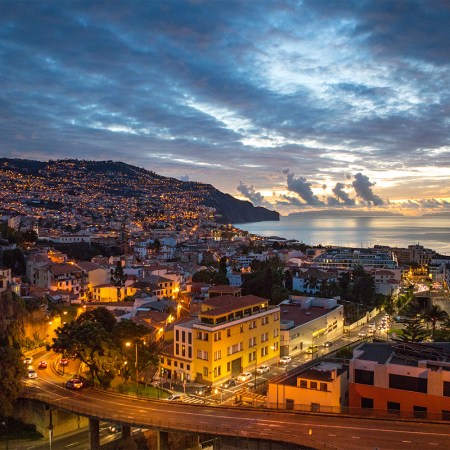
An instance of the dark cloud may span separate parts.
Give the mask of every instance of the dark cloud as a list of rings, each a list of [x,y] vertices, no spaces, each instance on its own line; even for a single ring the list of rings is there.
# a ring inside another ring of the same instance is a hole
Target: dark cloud
[[[376,184],[371,182],[370,182],[369,178],[361,173],[357,173],[354,177],[354,180],[352,184],[355,191],[356,196],[358,197],[369,205],[379,206],[384,204],[384,201],[378,196],[374,194],[372,188]]]
[[[338,182],[332,190],[332,191],[338,200],[338,204],[342,203],[347,206],[351,206],[355,205],[355,200],[351,198],[350,197],[348,193],[344,190],[345,186],[343,183]]]
[[[255,206],[272,206],[265,199],[263,195],[262,196],[260,192],[256,192],[253,185],[249,186],[244,183],[241,180],[240,183],[237,187],[238,192],[239,192],[245,197],[251,201]]]
[[[292,173],[289,171],[285,171],[287,178],[287,187],[289,191],[294,192],[308,205],[317,206],[323,206],[324,204],[313,192],[311,188],[311,184],[305,178],[301,177],[296,178],[294,173]]]

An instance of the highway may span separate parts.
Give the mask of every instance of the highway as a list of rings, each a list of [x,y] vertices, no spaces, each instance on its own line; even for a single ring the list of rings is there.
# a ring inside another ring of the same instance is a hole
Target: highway
[[[352,450],[361,449],[397,450],[401,448],[430,449],[447,449],[450,441],[450,425],[443,423],[428,423],[416,421],[395,421],[308,414],[258,409],[227,407],[221,406],[215,407],[154,400],[139,399],[96,389],[86,389],[78,391],[70,391],[62,387],[62,382],[41,378],[33,383],[35,387],[27,387],[25,396],[41,400],[65,410],[113,422],[121,423],[142,428],[157,428],[165,430],[179,431],[183,430],[227,436],[237,436],[270,439],[285,442],[292,442],[306,445],[311,443],[312,447],[325,448],[322,443],[330,443],[336,448]],[[310,439],[309,430],[313,433]]]

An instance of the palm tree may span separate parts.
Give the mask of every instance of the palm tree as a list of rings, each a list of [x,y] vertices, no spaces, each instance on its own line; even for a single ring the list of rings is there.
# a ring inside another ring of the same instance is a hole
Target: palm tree
[[[445,321],[449,317],[447,312],[443,310],[438,306],[436,305],[432,305],[430,309],[425,313],[423,317],[430,322],[431,322],[432,326],[432,334],[434,337],[436,329],[436,324],[439,320],[439,322]]]

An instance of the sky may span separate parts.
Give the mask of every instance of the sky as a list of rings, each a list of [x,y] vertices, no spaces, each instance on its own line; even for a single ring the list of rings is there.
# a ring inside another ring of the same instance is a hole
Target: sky
[[[315,209],[365,209],[398,211],[408,214],[450,210],[450,1],[317,0],[113,1],[46,1],[0,0],[0,156],[43,160],[68,158],[123,161],[177,179],[205,182],[237,197],[285,213]]]

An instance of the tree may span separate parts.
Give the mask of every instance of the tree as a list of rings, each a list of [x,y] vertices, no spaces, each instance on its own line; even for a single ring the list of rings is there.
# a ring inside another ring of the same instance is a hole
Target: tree
[[[12,416],[14,409],[14,404],[18,397],[21,387],[21,380],[25,373],[25,368],[22,359],[20,347],[17,342],[11,340],[11,336],[3,333],[0,337],[0,417],[5,417]]]
[[[123,267],[121,261],[117,261],[116,268],[113,270],[111,270],[111,282],[117,289],[117,300],[120,301],[121,299],[121,290],[125,284],[125,282],[127,278],[126,274],[124,272]]]
[[[82,324],[86,322],[92,322],[97,324],[103,328],[106,332],[111,333],[117,324],[114,316],[109,310],[104,307],[101,307],[82,313],[76,320],[78,324]]]
[[[419,318],[414,320],[410,321],[404,329],[402,334],[398,336],[398,340],[405,342],[421,342],[428,336],[428,332],[423,326]]]
[[[225,256],[221,258],[219,264],[219,273],[227,274],[227,260]]]
[[[352,281],[350,293],[350,300],[356,303],[361,303],[367,306],[374,305],[376,297],[375,294],[375,281],[372,275],[371,275],[364,270],[362,266],[358,266],[353,270],[352,277]]]
[[[436,330],[436,325],[437,321],[442,322],[449,318],[448,313],[440,308],[440,307],[436,305],[432,305],[430,309],[423,315],[424,319],[428,320],[432,325],[432,334],[433,338],[434,338]]]

